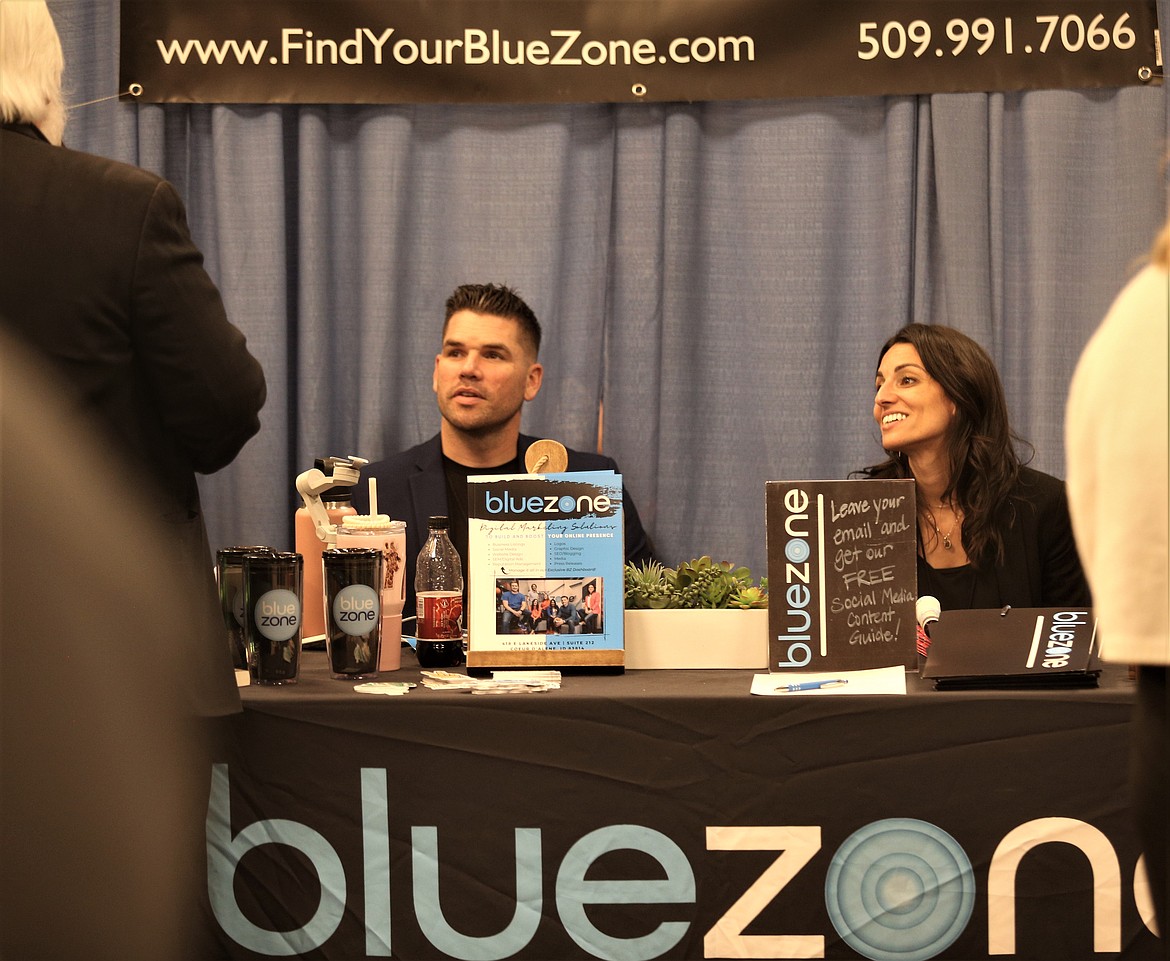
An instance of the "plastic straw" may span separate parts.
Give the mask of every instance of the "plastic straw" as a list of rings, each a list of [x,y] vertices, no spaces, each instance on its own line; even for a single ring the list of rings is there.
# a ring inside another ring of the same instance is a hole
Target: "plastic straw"
[[[377,491],[376,478],[371,477],[368,479],[369,501],[369,512],[372,517],[378,515],[377,500]]]

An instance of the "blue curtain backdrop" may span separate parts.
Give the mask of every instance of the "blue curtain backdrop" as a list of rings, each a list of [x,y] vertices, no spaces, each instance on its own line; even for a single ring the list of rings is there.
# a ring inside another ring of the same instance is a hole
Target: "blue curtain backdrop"
[[[72,110],[66,143],[153,169],[176,183],[229,312],[263,364],[271,386],[261,431],[231,468],[201,481],[212,544],[263,543],[292,547],[293,478],[319,455],[353,453],[374,459],[433,435],[439,421],[429,383],[445,299],[459,282],[507,281],[524,294],[545,326],[545,388],[525,412],[525,431],[591,450],[599,444],[617,459],[663,560],[672,564],[704,552],[766,572],[764,485],[770,479],[839,478],[882,457],[871,413],[876,350],[889,334],[908,321],[947,323],[986,345],[1002,371],[1016,428],[1035,446],[1035,467],[1063,476],[1063,410],[1069,380],[1080,349],[1149,245],[1167,210],[1167,96],[1162,86],[1101,90],[643,105],[455,106],[141,106],[111,99]],[[64,41],[71,103],[96,100],[118,92],[118,0],[49,0]],[[1159,0],[1160,23],[1166,27],[1170,0]]]

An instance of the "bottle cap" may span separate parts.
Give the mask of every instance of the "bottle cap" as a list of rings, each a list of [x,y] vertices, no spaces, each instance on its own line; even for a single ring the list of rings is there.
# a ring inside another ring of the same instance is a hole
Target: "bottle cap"
[[[449,526],[448,517],[440,515],[429,516],[428,523],[429,528],[434,529],[445,529]]]
[[[349,515],[342,517],[342,527],[346,530],[370,531],[379,530],[385,530],[391,526],[391,519],[389,515],[378,514],[376,515]]]

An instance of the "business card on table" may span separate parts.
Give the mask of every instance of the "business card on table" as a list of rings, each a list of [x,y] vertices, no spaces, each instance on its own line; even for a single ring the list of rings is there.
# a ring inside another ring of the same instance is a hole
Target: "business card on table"
[[[358,693],[388,696],[401,696],[406,694],[417,685],[411,682],[399,682],[395,681],[383,682],[379,681],[361,683],[354,686],[353,690]]]
[[[466,692],[476,694],[535,693],[560,689],[560,671],[535,671],[494,671],[491,679],[473,677],[444,671],[422,671],[424,687],[437,690]]]
[[[797,672],[760,674],[754,675],[750,694],[773,696],[902,694],[906,693],[905,669],[901,664],[888,667],[844,672]]]

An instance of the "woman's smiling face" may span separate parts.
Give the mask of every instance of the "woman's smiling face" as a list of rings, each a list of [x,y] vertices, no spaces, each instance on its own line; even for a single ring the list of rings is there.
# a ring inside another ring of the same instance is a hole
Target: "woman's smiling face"
[[[956,415],[956,408],[939,383],[926,370],[917,349],[909,343],[895,343],[881,358],[875,382],[874,418],[880,429],[884,449],[910,455],[929,450],[940,453],[943,449],[947,433]]]

